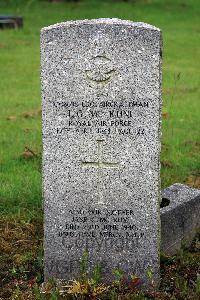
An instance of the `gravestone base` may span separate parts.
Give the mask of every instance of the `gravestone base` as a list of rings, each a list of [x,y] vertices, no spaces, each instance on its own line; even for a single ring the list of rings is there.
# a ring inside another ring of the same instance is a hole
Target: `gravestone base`
[[[182,246],[188,247],[191,243],[200,227],[200,190],[189,187],[180,183],[176,183],[162,191],[163,203],[169,204],[160,210],[161,214],[161,252],[166,255],[174,255],[180,250]]]

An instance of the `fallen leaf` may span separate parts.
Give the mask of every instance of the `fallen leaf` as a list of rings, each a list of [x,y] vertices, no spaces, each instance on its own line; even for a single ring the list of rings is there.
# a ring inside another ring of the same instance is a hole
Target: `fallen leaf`
[[[173,164],[171,161],[170,161],[165,160],[161,161],[161,166],[167,168],[173,168],[174,165]]]
[[[162,114],[162,118],[165,119],[167,119],[169,117],[169,113],[167,112],[163,112]]]
[[[169,150],[169,145],[162,142],[162,150],[167,151]]]
[[[34,151],[27,147],[25,147],[25,151],[23,152],[22,157],[26,159],[30,159],[36,157],[37,157],[37,155]]]
[[[30,128],[25,128],[24,131],[26,133],[30,132]]]
[[[33,152],[25,151],[24,151],[22,155],[25,159],[33,158],[35,156],[31,153]]]
[[[6,45],[2,43],[0,43],[0,48],[6,48]]]
[[[31,111],[23,112],[22,115],[21,113],[22,117],[27,118],[31,118],[41,115],[41,108],[38,108],[40,109],[36,109]]]
[[[129,287],[130,289],[134,289],[140,285],[141,283],[141,281],[139,277],[135,276],[131,276],[131,282],[129,283]]]
[[[7,120],[12,121],[16,121],[16,116],[9,116],[8,115]]]
[[[186,184],[192,187],[196,188],[200,188],[200,176],[195,175],[191,175],[187,177],[185,181]]]
[[[22,116],[25,118],[33,118],[33,113],[31,112],[25,112],[21,114],[23,115]]]

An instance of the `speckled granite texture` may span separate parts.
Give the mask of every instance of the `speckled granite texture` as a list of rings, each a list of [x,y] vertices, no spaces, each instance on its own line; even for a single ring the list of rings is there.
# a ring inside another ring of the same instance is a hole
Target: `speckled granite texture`
[[[113,279],[112,269],[121,269],[128,275],[135,273],[147,284],[147,271],[152,270],[155,282],[159,283],[159,254],[160,232],[159,210],[160,192],[160,167],[159,163],[160,145],[161,97],[161,33],[159,29],[147,24],[115,19],[98,19],[95,20],[72,21],[43,28],[41,32],[41,68],[43,135],[43,189],[44,193],[45,227],[45,280],[53,276],[59,279],[71,279],[79,274],[80,260],[86,250],[89,254],[87,270],[92,270],[97,263],[101,264],[104,281],[109,281]]]
[[[173,255],[179,251],[182,246],[189,246],[195,236],[197,231],[200,227],[200,190],[189,187],[179,183],[177,183],[163,190],[162,194],[163,198],[167,199],[171,202],[165,207],[161,208],[161,250],[164,254],[169,255]]]

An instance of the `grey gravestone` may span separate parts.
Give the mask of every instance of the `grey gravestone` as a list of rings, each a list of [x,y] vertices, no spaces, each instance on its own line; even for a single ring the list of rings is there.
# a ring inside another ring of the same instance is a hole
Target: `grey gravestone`
[[[22,17],[12,16],[1,16],[0,14],[0,29],[13,28],[19,28],[23,27],[23,19]]]
[[[160,232],[159,224],[160,172],[159,160],[160,146],[161,92],[161,33],[159,29],[147,24],[115,19],[98,19],[62,23],[43,28],[41,32],[41,66],[43,125],[43,177],[45,224],[45,278],[71,279],[79,275],[80,260],[83,256],[84,252],[88,251],[88,270],[91,271],[99,263],[102,269],[102,275],[105,281],[112,281],[114,268],[122,270],[128,275],[137,274],[147,284],[147,272],[152,272],[155,282],[159,282],[159,254]]]
[[[166,207],[161,208],[161,251],[166,255],[174,255],[180,250],[182,246],[189,246],[196,235],[197,231],[200,227],[200,190],[189,187],[179,183],[177,183],[163,190],[162,195],[165,202],[170,201]]]

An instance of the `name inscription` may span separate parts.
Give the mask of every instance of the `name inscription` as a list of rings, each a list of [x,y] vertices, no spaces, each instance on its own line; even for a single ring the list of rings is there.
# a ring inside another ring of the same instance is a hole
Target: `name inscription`
[[[62,126],[55,128],[56,134],[59,135],[68,132],[75,131],[76,133],[87,134],[93,133],[111,135],[109,134],[129,135],[136,136],[140,135],[144,135],[146,131],[144,127],[139,125],[135,126],[137,113],[135,113],[135,109],[140,110],[146,110],[150,109],[150,105],[149,101],[112,101],[101,101],[97,103],[93,101],[87,102],[79,102],[75,101],[63,102],[65,101],[57,102],[53,101],[52,104],[53,108],[56,109],[56,114],[64,118],[64,126]]]

